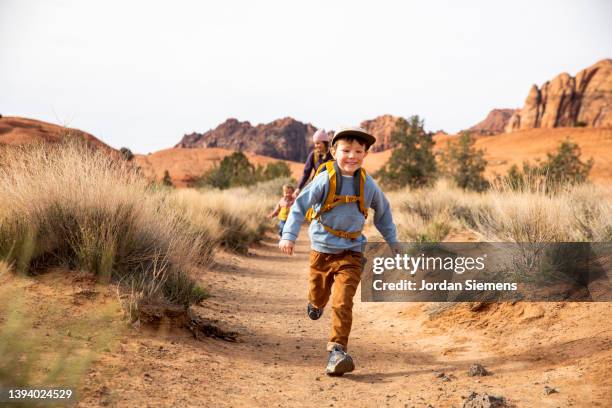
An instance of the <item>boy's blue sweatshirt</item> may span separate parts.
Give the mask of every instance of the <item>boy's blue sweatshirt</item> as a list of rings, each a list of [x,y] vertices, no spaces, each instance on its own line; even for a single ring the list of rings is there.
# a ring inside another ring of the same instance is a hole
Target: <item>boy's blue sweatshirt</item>
[[[317,212],[324,201],[329,189],[329,180],[328,173],[324,171],[319,174],[301,192],[292,206],[283,231],[282,239],[295,241],[307,211],[311,206]],[[374,224],[387,243],[397,243],[396,227],[393,221],[389,203],[381,190],[371,176],[367,175],[364,188],[365,206],[374,210]],[[355,240],[338,237],[326,231],[317,220],[312,220],[309,230],[312,249],[319,252],[335,254],[347,250],[362,252],[362,246],[368,241],[363,234]],[[321,215],[322,222],[333,229],[351,232],[362,230],[365,223],[365,217],[360,213],[357,202],[340,205]],[[355,195],[353,177],[349,176],[343,176],[341,195]],[[369,216],[373,216],[370,211]]]

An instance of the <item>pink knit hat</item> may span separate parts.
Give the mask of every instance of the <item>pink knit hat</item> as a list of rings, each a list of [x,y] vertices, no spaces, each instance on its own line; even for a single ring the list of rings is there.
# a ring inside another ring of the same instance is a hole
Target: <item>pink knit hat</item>
[[[319,142],[329,142],[329,139],[328,135],[324,129],[318,129],[313,135],[313,141],[314,143]]]

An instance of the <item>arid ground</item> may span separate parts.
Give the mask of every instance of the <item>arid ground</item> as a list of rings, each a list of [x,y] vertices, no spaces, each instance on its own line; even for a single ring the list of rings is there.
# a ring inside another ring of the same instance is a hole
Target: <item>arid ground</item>
[[[222,407],[272,406],[363,407],[460,407],[471,391],[503,396],[512,406],[523,407],[610,407],[612,352],[611,303],[526,303],[493,305],[474,312],[462,305],[431,318],[428,304],[384,303],[361,303],[357,293],[350,350],[358,368],[341,378],[325,376],[325,347],[330,321],[329,309],[319,321],[311,321],[305,314],[309,244],[303,229],[293,258],[277,252],[275,236],[269,235],[245,256],[221,252],[215,264],[201,271],[201,278],[213,296],[193,309],[198,316],[211,318],[222,329],[238,332],[237,343],[206,337],[196,340],[190,331],[176,327],[125,327],[112,286],[98,286],[86,276],[56,270],[35,278],[22,278],[4,274],[2,285],[25,289],[25,304],[35,320],[30,333],[43,339],[64,336],[84,348],[100,350],[83,376],[79,406]],[[469,366],[480,362],[492,374],[484,377],[468,377]],[[93,318],[88,327],[70,328],[70,321]],[[557,389],[557,393],[544,394],[545,386]],[[95,313],[111,319],[94,320]]]

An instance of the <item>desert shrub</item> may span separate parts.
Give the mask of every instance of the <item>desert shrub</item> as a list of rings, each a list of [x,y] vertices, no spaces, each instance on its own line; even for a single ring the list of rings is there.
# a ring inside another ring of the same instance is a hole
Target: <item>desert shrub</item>
[[[544,190],[545,192],[553,194],[561,190],[568,185],[575,185],[585,183],[594,163],[592,158],[585,162],[581,161],[581,152],[579,146],[569,140],[565,140],[559,144],[555,153],[547,153],[547,159],[541,163],[533,165],[524,161],[521,171],[516,164],[510,168],[505,176],[497,176],[495,183],[516,191],[521,191],[525,190],[534,191]]]
[[[436,178],[437,171],[435,158],[433,151],[434,142],[432,134],[424,131],[424,122],[417,116],[413,116],[408,120],[402,118],[398,119],[391,139],[395,147],[389,160],[384,167],[374,174],[383,186],[392,189],[402,188],[407,186],[414,187],[423,187],[432,185]]]
[[[197,184],[211,186],[215,188],[224,189],[239,186],[253,184],[257,181],[256,178],[255,167],[250,163],[248,159],[243,153],[239,151],[223,158],[219,165],[206,172],[199,180]]]
[[[445,179],[440,179],[432,187],[417,189],[405,189],[389,193],[388,197],[392,205],[400,239],[411,241],[417,241],[438,242],[443,240],[450,231],[473,228],[476,224],[475,220],[481,207],[486,205],[482,199],[482,194],[466,191],[457,187],[452,181]]]
[[[129,148],[125,147],[121,147],[120,150],[120,152],[122,156],[125,160],[129,161],[133,160],[134,156],[132,152]]]
[[[516,191],[511,188],[497,185],[486,197],[487,206],[477,211],[476,228],[483,238],[489,241],[518,242],[538,243],[543,242],[576,242],[609,240],[612,235],[612,206],[609,199],[610,195],[604,188],[586,185],[566,185],[554,194],[550,194],[546,188]]]
[[[175,210],[167,206],[165,194],[152,188],[126,161],[115,159],[101,151],[94,150],[73,141],[57,145],[36,145],[12,150],[0,158],[0,258],[13,265],[20,272],[35,273],[57,264],[71,269],[92,271],[103,281],[131,282],[133,276],[143,276],[139,282],[155,285],[157,294],[163,297],[175,276],[184,275],[184,283],[189,282],[188,271],[201,255],[209,253],[212,240],[205,231],[194,228]],[[192,300],[187,297],[166,298],[169,302],[187,305]]]
[[[560,143],[556,153],[548,153],[546,161],[541,166],[541,172],[546,175],[547,183],[552,183],[556,186],[567,184],[580,184],[586,182],[589,173],[592,168],[594,162],[592,158],[585,162],[580,160],[581,152],[579,146],[568,139]]]
[[[290,177],[291,173],[289,166],[283,161],[268,163],[265,167],[261,165],[254,166],[242,152],[238,151],[222,159],[219,165],[212,168],[203,175],[195,180],[193,184],[194,187],[211,187],[221,189],[226,189],[236,187],[255,185],[257,183],[278,178],[285,178]]]
[[[171,176],[170,175],[168,170],[165,170],[162,179],[162,185],[168,187],[174,187]]]
[[[290,168],[287,163],[282,161],[277,161],[279,162],[268,163],[263,171],[263,174],[261,178],[261,181],[267,180],[271,180],[281,178],[287,178],[291,177],[291,172]]]
[[[398,213],[395,219],[398,227],[398,237],[401,241],[412,242],[441,242],[453,228],[456,222],[445,212],[434,215],[431,219],[426,220],[413,213],[404,211]]]
[[[461,134],[458,140],[453,142],[449,141],[447,145],[447,150],[441,154],[441,162],[444,174],[453,180],[460,188],[477,191],[482,191],[488,188],[488,183],[483,174],[485,170],[487,162],[484,158],[484,151],[480,149],[474,149],[475,140],[466,132]]]
[[[460,230],[471,230],[485,241],[518,242],[570,242],[583,241],[608,242],[612,237],[612,191],[603,187],[588,184],[576,185],[567,185],[555,194],[549,194],[545,188],[515,191],[511,186],[497,184],[485,192],[472,192],[457,188],[452,182],[440,180],[431,188],[390,192],[388,196],[392,206],[400,238],[411,241],[439,241],[447,231]]]
[[[171,196],[170,203],[174,199],[184,200],[185,206],[193,208],[188,214],[201,215],[201,221],[194,221],[203,228],[204,223],[213,220],[219,224],[215,233],[216,242],[229,250],[241,253],[246,253],[249,245],[261,239],[269,226],[265,214],[277,199],[277,195],[267,195],[265,191],[260,191],[257,186],[247,188],[243,187],[225,190],[207,189],[200,190],[186,189],[178,191]]]
[[[213,212],[208,200],[206,192],[201,192],[191,189],[178,189],[165,196],[165,205],[174,212],[182,224],[184,229],[189,231],[193,234],[200,234],[203,245],[198,246],[199,252],[197,258],[197,262],[201,264],[209,264],[213,259],[214,251],[220,243],[220,238],[224,231],[214,211]]]

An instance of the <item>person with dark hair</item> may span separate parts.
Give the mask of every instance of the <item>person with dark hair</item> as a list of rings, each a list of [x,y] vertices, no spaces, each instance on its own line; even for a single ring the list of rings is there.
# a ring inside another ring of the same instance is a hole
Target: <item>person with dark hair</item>
[[[303,174],[297,185],[297,188],[294,192],[294,197],[298,196],[300,192],[310,179],[312,174],[316,172],[319,167],[324,163],[333,160],[333,158],[329,150],[329,136],[324,129],[318,129],[313,135],[314,149],[310,153],[306,161]]]

